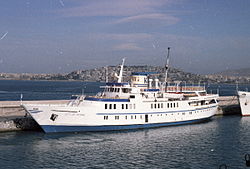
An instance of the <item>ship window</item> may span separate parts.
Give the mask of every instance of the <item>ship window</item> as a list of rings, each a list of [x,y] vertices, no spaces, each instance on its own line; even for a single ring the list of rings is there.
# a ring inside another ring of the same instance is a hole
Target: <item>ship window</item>
[[[122,104],[122,109],[124,109],[124,104]]]
[[[128,104],[126,104],[126,109],[128,109]]]
[[[173,104],[172,106],[172,103],[170,105],[172,109]]]
[[[119,116],[115,116],[115,120],[119,120]]]
[[[135,118],[136,120],[136,116],[135,114]]]
[[[167,103],[167,108],[169,108],[169,103]]]
[[[173,107],[176,107],[176,105],[177,104],[173,103]]]
[[[125,116],[126,121],[127,120],[127,116]]]
[[[112,109],[112,104],[110,104],[109,107],[109,109]]]
[[[136,109],[136,104],[133,104],[133,108]]]
[[[128,88],[123,88],[122,91],[124,93],[128,93]]]
[[[111,92],[114,92],[114,88],[111,88]]]
[[[108,120],[108,116],[104,116],[104,120]]]
[[[129,104],[129,109],[132,109],[132,104]]]
[[[161,108],[163,108],[163,103],[161,103]]]
[[[160,108],[160,103],[158,103],[158,108]]]
[[[131,119],[133,119],[133,116],[131,116]]]
[[[179,107],[178,102],[176,103],[177,105],[177,107]]]
[[[155,108],[157,108],[157,105],[155,103]]]
[[[153,109],[153,104],[151,104],[151,109]]]
[[[189,114],[192,114],[192,112],[189,112]]]
[[[120,88],[118,88],[117,92],[120,92]]]
[[[182,115],[185,115],[185,113],[182,113]]]
[[[116,109],[116,104],[114,104],[114,109]]]
[[[105,104],[105,109],[108,109],[108,104]]]
[[[142,115],[140,115],[140,119],[142,119]]]
[[[135,95],[130,95],[130,98],[135,98]]]

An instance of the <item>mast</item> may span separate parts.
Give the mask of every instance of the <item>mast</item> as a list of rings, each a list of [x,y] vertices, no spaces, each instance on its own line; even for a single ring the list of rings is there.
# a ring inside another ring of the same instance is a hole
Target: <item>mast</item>
[[[108,82],[108,66],[106,66],[105,69],[105,80],[107,84]]]
[[[165,84],[165,89],[167,89],[167,80],[168,76],[169,64],[170,48],[169,46],[168,48],[168,52],[166,58],[165,71],[165,82],[164,80]]]
[[[122,81],[123,68],[124,66],[125,58],[123,58],[122,61],[120,72],[118,78],[118,83],[121,83]]]

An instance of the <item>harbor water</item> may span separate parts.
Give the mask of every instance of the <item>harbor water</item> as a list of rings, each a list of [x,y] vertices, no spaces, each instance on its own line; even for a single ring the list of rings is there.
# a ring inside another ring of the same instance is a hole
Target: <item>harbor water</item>
[[[196,168],[198,169],[219,168],[220,164],[225,164],[231,168],[243,169],[245,166],[244,154],[250,153],[250,117],[232,116],[226,116],[222,117],[213,117],[212,120],[204,123],[150,129],[134,130],[114,132],[64,133],[46,134],[40,131],[33,132],[29,131],[8,132],[0,133],[0,168],[104,168],[151,168],[190,169]],[[70,82],[30,81],[0,81],[0,100],[19,100],[22,93],[24,100],[45,100],[68,99],[73,94],[93,94],[99,91],[99,86],[104,83],[88,82]],[[236,89],[235,85],[218,84],[219,85],[209,85],[207,90],[216,93],[218,88],[221,95],[234,95]],[[250,85],[240,85],[239,88],[244,91]]]
[[[114,132],[73,133],[67,133],[45,134],[41,132],[16,132],[0,133],[0,168],[95,168],[125,168],[164,168],[199,169],[218,168],[222,164],[238,169],[245,168],[244,155],[250,152],[250,118],[246,117],[242,118],[239,116],[227,116],[225,117],[215,117],[210,121],[206,123],[149,129]]]

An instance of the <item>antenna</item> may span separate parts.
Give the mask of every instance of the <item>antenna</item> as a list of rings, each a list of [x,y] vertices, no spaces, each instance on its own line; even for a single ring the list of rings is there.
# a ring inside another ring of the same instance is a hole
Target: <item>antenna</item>
[[[125,58],[123,58],[122,61],[120,72],[118,78],[118,83],[121,83],[122,81],[123,68],[124,66]]]
[[[169,59],[170,51],[170,47],[168,47],[168,52],[166,58],[165,71],[165,82],[164,80],[165,84],[165,88],[167,89],[167,80],[168,76],[169,64]]]
[[[20,99],[20,105],[22,105],[23,94],[21,92]]]

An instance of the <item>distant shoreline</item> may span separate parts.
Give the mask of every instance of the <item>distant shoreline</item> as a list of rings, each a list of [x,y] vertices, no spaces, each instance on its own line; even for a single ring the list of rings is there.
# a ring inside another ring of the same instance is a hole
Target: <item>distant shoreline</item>
[[[77,80],[74,79],[70,80],[48,80],[40,79],[42,80],[36,79],[31,79],[33,80],[27,79],[0,79],[0,81],[4,80],[17,81],[43,81],[50,82],[48,81],[55,82],[91,82],[98,83],[96,82],[103,83],[107,83],[104,81],[93,81]],[[224,84],[233,85],[237,85],[235,84],[237,83],[228,82],[206,82],[206,84]],[[250,84],[250,83],[238,83],[237,84],[246,85]],[[195,83],[193,84],[197,84],[199,83]]]
[[[42,80],[36,79],[30,79],[32,80],[28,79],[0,79],[0,81],[4,80],[8,80],[13,81],[11,80],[15,81],[13,80],[18,81],[50,81],[59,82],[57,81],[62,82],[72,82],[70,81],[75,82],[95,82],[106,83],[103,81],[91,81],[77,80],[72,79],[74,80],[48,80],[40,79]]]

